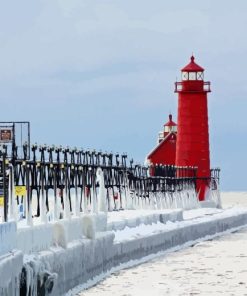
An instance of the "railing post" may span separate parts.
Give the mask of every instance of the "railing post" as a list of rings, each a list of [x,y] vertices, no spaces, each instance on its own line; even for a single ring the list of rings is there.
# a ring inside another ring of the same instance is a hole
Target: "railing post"
[[[2,157],[3,161],[2,159],[3,181],[3,191],[4,207],[4,221],[7,222],[8,220],[8,214],[7,216],[8,208],[8,199],[6,187],[7,183],[6,176],[6,151],[3,151]]]
[[[27,188],[26,192],[27,206],[26,217],[27,225],[31,226],[33,225],[32,216],[32,202],[30,196],[31,191],[30,182],[30,169],[29,164],[26,164],[26,188]]]

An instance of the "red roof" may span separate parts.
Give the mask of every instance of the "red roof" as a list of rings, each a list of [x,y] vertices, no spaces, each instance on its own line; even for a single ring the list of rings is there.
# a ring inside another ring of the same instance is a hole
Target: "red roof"
[[[177,139],[177,137],[176,133],[172,132],[170,132],[152,151],[147,155],[147,159],[150,159],[155,152],[161,148],[161,146],[162,146],[171,138],[175,140]]]
[[[204,68],[203,68],[194,62],[195,59],[193,55],[192,54],[190,63],[183,68],[182,67],[181,71],[192,72],[197,72],[201,71],[200,72],[204,71]]]
[[[172,120],[172,116],[173,115],[169,114],[169,121],[165,124],[163,125],[166,126],[177,126],[177,124],[173,121]]]

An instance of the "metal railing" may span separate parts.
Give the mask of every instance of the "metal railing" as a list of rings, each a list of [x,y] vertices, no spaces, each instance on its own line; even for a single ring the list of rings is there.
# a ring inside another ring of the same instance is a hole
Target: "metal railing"
[[[183,81],[181,82],[175,82],[175,92],[182,92],[180,91],[187,92],[199,92],[197,91],[211,92],[210,82],[202,82],[202,85],[198,85],[198,87],[195,85],[189,85],[195,81]],[[201,82],[200,80],[199,82]]]
[[[34,207],[32,206],[33,198],[37,199],[35,212],[31,215],[41,216],[42,208],[47,212],[51,211],[51,206],[59,201],[63,210],[67,207],[69,212],[73,211],[72,199],[76,196],[76,212],[87,212],[92,210],[93,201],[98,198],[99,192],[99,180],[97,176],[97,171],[100,167],[102,171],[104,188],[106,191],[106,197],[108,210],[119,210],[127,207],[126,201],[126,197],[139,200],[149,200],[158,193],[163,194],[164,198],[166,193],[181,192],[185,190],[196,190],[197,172],[197,168],[191,167],[178,167],[170,165],[156,165],[147,167],[137,164],[132,160],[128,160],[127,154],[116,154],[98,151],[80,150],[74,148],[49,146],[43,145],[39,146],[35,144],[31,146],[31,152],[30,159],[25,159],[26,151],[27,147],[23,146],[23,159],[5,159],[8,154],[7,147],[3,147],[0,156],[0,163],[1,169],[2,187],[2,198],[4,201],[4,220],[7,221],[8,206],[14,203],[18,206],[23,205],[29,210]],[[211,178],[214,182],[213,189],[219,181],[219,169],[211,171]],[[55,219],[59,219],[59,214],[54,212]],[[24,211],[23,216],[26,215]]]
[[[153,194],[180,191],[187,189],[191,189],[195,190],[196,182],[196,169],[189,167],[181,167],[158,165],[146,167],[138,164],[135,164],[133,160],[128,161],[127,154],[116,154],[92,150],[94,151],[59,146],[59,147],[43,145],[39,146],[36,144],[31,146],[31,152],[30,159],[25,158],[27,146],[24,145],[21,152],[24,157],[22,160],[15,158],[11,158],[6,162],[6,156],[8,155],[7,146],[3,147],[2,153],[0,159],[2,170],[5,174],[5,193],[3,193],[4,200],[5,214],[4,219],[7,220],[7,204],[16,202],[18,206],[25,204],[29,211],[32,206],[33,197],[37,198],[37,206],[34,215],[41,216],[42,200],[45,204],[45,209],[48,213],[51,206],[49,196],[53,196],[53,202],[61,201],[62,210],[68,203],[69,211],[73,211],[72,202],[72,195],[76,195],[79,207],[76,211],[83,212],[90,209],[93,199],[97,198],[99,187],[99,183],[97,177],[97,169],[101,168],[103,175],[107,198],[108,210],[115,210],[124,209],[126,206],[123,201],[123,195],[126,199],[127,194],[138,199],[150,199]],[[8,202],[7,188],[11,195],[16,195],[16,199],[11,198]],[[25,187],[24,192],[16,190],[16,189]]]

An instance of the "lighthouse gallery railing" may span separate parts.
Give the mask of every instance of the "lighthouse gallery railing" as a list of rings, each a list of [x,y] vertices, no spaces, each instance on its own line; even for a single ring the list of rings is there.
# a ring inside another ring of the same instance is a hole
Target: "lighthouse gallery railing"
[[[179,92],[183,91],[184,92],[188,91],[189,92],[193,92],[193,90],[189,89],[190,90],[186,90],[186,83],[188,83],[187,81],[183,81],[181,82],[175,82],[175,91],[173,92]],[[199,82],[202,82],[202,89],[201,87],[200,91],[208,92],[211,92],[210,82],[206,81],[208,82],[201,81]],[[198,92],[198,90],[194,90],[194,92]],[[192,82],[194,81],[190,81],[188,82]]]

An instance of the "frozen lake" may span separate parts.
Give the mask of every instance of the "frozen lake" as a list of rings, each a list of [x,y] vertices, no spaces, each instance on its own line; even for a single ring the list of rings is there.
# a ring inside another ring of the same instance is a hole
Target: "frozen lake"
[[[136,296],[135,295],[147,296],[176,295],[247,295],[247,228],[235,233],[223,236],[212,241],[208,241],[197,244],[193,247],[188,248],[171,254],[162,256],[141,265],[115,273],[93,287],[77,295],[83,296],[100,295]],[[247,206],[247,193],[223,193],[222,196],[223,207],[229,207],[237,204]]]

